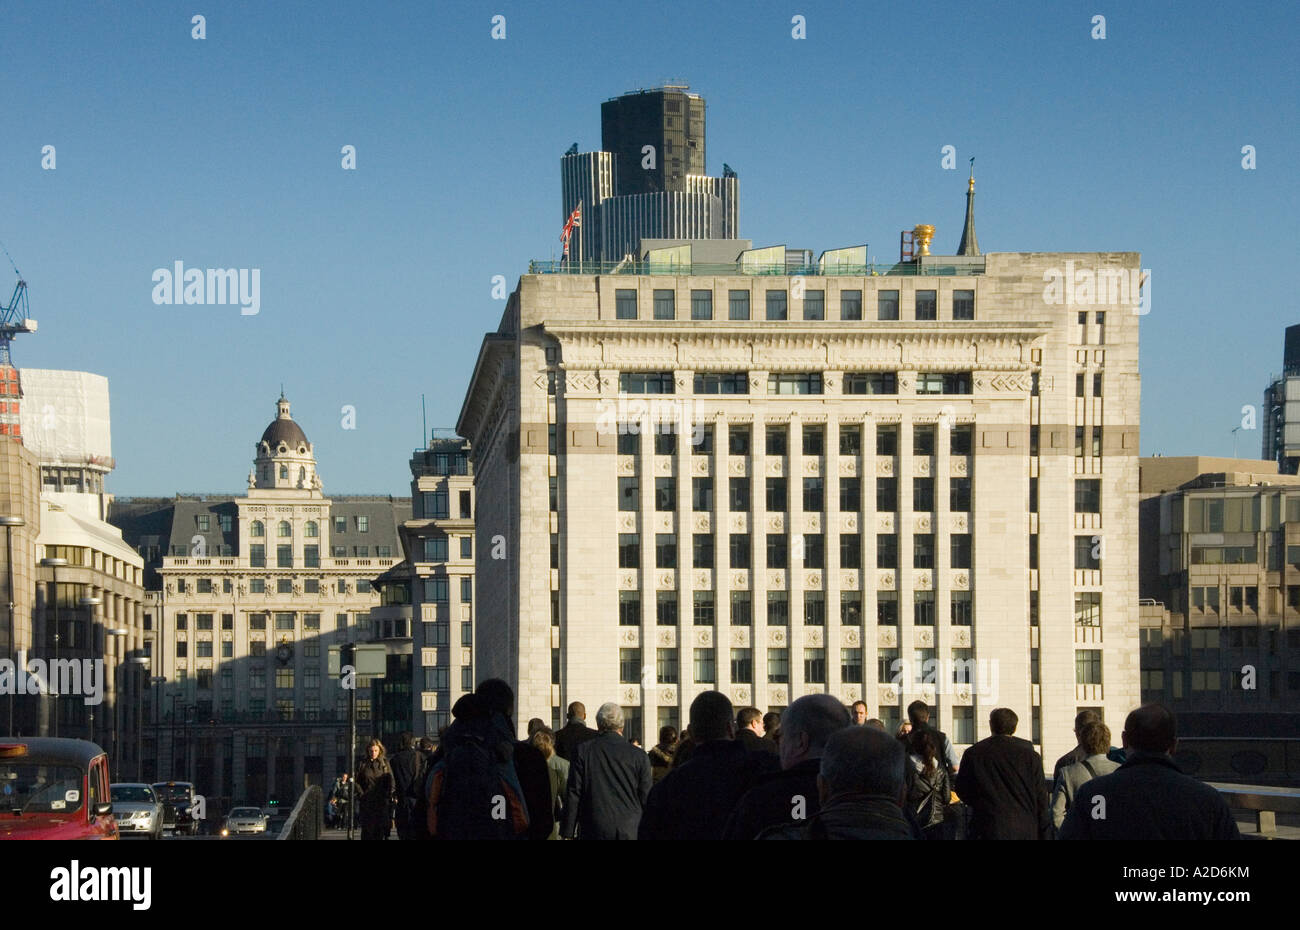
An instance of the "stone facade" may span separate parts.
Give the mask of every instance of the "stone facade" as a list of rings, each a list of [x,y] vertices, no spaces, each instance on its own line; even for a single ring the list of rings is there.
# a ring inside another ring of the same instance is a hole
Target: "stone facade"
[[[814,690],[866,701],[873,715],[896,722],[910,700],[925,699],[959,747],[987,735],[988,711],[1009,705],[1050,761],[1073,745],[1072,718],[1080,707],[1099,707],[1113,724],[1138,703],[1137,590],[1138,316],[1112,289],[1052,291],[1048,282],[1083,271],[1137,281],[1139,258],[1135,253],[1005,253],[976,258],[929,257],[868,276],[736,276],[528,275],[521,278],[496,331],[484,340],[457,428],[472,444],[478,502],[478,676],[500,675],[517,687],[518,719],[559,714],[569,701],[621,703],[644,742],[661,723],[682,724],[695,694],[717,687],[739,705],[779,708]],[[928,660],[974,662],[965,682],[945,667],[925,681]],[[675,428],[676,443],[654,436]]]
[[[326,786],[349,764],[348,693],[328,671],[329,647],[346,642],[383,641],[389,645],[389,676],[358,692],[358,739],[409,728],[410,631],[376,627],[369,615],[381,602],[372,582],[402,561],[398,524],[410,514],[410,500],[390,497],[324,496],[313,447],[290,416],[288,401],[279,398],[276,416],[257,445],[247,496],[195,495],[122,501],[112,516],[132,544],[148,555],[152,582],[145,608],[155,678],[147,712],[146,777],[196,780],[218,813],[231,803],[264,803],[271,795],[290,805],[308,781]],[[391,707],[379,705],[392,694],[401,694]]]

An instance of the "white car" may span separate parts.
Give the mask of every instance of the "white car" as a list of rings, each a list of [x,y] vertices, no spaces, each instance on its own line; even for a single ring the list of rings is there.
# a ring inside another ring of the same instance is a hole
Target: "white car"
[[[137,783],[119,783],[110,785],[110,794],[114,816],[117,822],[119,832],[122,836],[143,834],[152,840],[160,839],[163,831],[163,808],[161,800],[149,784]]]
[[[236,807],[229,812],[221,832],[222,836],[246,834],[263,834],[267,832],[269,819],[258,807]]]

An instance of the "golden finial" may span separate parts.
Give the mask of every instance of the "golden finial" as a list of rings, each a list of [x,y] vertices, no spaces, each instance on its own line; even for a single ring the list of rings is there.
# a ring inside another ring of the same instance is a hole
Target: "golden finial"
[[[975,158],[971,156],[970,163],[970,174],[968,191],[973,192],[975,185],[973,173],[973,167]]]

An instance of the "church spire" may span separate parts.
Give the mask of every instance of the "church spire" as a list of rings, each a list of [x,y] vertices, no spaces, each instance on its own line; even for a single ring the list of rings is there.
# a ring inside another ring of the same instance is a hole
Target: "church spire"
[[[974,157],[969,160],[971,165],[967,197],[965,221],[959,246],[956,254],[963,256],[979,256],[980,254],[975,230],[973,213],[974,191],[975,182],[973,172]]]

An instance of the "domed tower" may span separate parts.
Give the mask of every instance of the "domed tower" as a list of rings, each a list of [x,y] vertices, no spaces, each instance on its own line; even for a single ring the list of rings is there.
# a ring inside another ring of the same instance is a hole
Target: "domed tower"
[[[257,444],[253,472],[250,476],[249,489],[276,490],[319,491],[321,486],[317,474],[313,448],[302,429],[290,416],[290,403],[282,394],[277,402],[277,416],[266,428]]]

